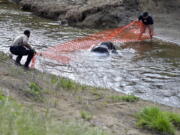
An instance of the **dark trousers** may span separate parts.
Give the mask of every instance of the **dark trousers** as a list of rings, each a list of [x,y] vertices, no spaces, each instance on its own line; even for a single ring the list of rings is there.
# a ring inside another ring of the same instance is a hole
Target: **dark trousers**
[[[28,67],[35,53],[34,50],[28,49],[24,48],[26,47],[20,46],[11,46],[10,48],[10,52],[15,55],[17,55],[16,62],[18,64],[20,64],[20,62],[23,56],[28,55],[27,59],[24,66],[27,67]]]

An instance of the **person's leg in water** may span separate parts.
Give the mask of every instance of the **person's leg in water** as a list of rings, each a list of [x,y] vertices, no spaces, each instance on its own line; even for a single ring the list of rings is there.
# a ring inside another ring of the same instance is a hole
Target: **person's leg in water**
[[[143,34],[145,33],[146,29],[146,24],[145,26],[142,22],[140,28],[140,33],[138,39],[139,40],[141,40]]]
[[[154,28],[153,30],[153,25],[148,25],[148,29],[150,38],[151,40],[153,38]]]

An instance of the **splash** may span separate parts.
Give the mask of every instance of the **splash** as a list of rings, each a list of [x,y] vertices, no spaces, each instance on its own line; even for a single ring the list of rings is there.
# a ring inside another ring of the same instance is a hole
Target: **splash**
[[[70,58],[65,54],[79,50],[92,48],[90,47],[97,45],[102,42],[108,41],[122,43],[139,41],[138,37],[139,37],[140,32],[141,22],[137,21],[132,21],[131,23],[125,26],[113,29],[111,29],[96,33],[85,37],[76,39],[65,43],[56,45],[57,46],[49,47],[46,51],[39,53],[33,58],[32,62],[31,67],[34,67],[35,66],[36,56],[40,55],[41,56],[45,58],[51,59],[61,63],[66,64],[70,62],[71,58]],[[144,34],[141,39],[142,40],[148,39],[150,38],[146,35],[148,34]]]

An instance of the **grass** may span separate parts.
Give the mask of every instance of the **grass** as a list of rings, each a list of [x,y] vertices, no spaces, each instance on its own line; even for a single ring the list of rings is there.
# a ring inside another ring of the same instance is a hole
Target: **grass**
[[[19,104],[13,100],[9,100],[9,99],[10,98],[2,96],[4,97],[0,99],[0,127],[0,131],[1,135],[108,135],[104,131],[96,127],[92,127],[88,125],[81,122],[69,122],[55,121],[48,112],[44,113],[38,113],[33,110],[33,108],[27,108]]]
[[[25,91],[28,92],[26,94],[34,99],[38,101],[42,101],[42,97],[43,99],[42,94],[42,89],[37,83],[33,82],[32,81],[29,85],[29,90]]]
[[[0,93],[0,101],[4,101],[5,97],[3,93],[2,92],[1,90]]]
[[[58,81],[59,80],[57,76],[53,75],[51,77],[51,82],[52,84],[56,84]]]
[[[60,78],[58,83],[58,87],[62,88],[66,90],[80,91],[85,89],[88,87],[83,85],[82,85],[73,81],[69,79],[64,78]]]
[[[54,75],[51,77],[51,82],[52,84],[57,86],[58,88],[62,88],[66,90],[71,90],[76,91],[85,89],[86,87],[79,84],[69,79],[65,78],[61,78]]]
[[[104,96],[103,93],[98,91],[98,88],[94,88],[89,92],[98,99],[104,98],[102,97]]]
[[[113,101],[111,102],[118,102],[122,101],[129,102],[135,102],[139,100],[139,98],[133,95],[129,95],[123,96],[114,95],[109,98]]]
[[[86,111],[81,111],[80,114],[82,118],[88,121],[92,119],[92,117],[93,117],[91,113]]]
[[[9,58],[9,56],[6,56],[8,55],[2,52],[0,52],[0,61],[7,61]]]
[[[170,120],[173,124],[173,125],[179,129],[180,129],[180,114],[171,113],[169,112],[165,112],[167,116],[168,116]]]
[[[175,126],[178,126],[179,128],[180,122],[180,114],[176,114],[174,113],[161,111],[159,108],[155,107],[147,107],[142,110],[142,111],[137,114],[137,125],[142,128],[145,128],[154,131],[158,132],[160,134],[165,135],[163,134],[170,135],[174,135],[175,133]]]
[[[33,135],[38,134],[36,135],[45,134],[46,128],[43,122],[44,120],[45,122],[44,118],[39,115],[35,114],[32,110],[28,109],[26,109],[12,100],[9,100],[7,97],[6,100],[4,98],[0,105],[0,120],[1,118],[0,125],[0,133],[3,135],[11,135],[15,134],[22,135],[28,134],[26,135]]]
[[[77,84],[71,80],[65,78],[61,78],[63,79],[60,79],[60,83],[59,81],[60,85],[58,85],[64,89],[68,90],[69,89],[76,89],[77,88]]]

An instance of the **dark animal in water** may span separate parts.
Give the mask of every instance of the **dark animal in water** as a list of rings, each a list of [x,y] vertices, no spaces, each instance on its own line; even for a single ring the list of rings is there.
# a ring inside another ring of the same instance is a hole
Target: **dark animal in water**
[[[102,42],[101,44],[96,46],[91,49],[91,52],[101,53],[105,53],[109,54],[110,52],[115,53],[117,53],[116,49],[112,42]]]

